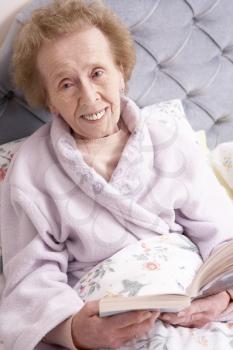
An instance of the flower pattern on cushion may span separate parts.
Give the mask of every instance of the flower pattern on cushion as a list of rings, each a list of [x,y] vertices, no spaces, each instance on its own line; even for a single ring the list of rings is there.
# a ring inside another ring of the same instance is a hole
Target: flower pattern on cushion
[[[25,138],[17,140],[1,145],[0,146],[0,196],[1,194],[1,183],[4,179],[5,177],[11,161],[14,155],[19,148],[22,143],[25,139]],[[2,259],[1,246],[1,240],[0,243],[0,273],[2,273],[3,269]]]
[[[191,282],[202,262],[197,247],[186,237],[182,235],[173,233],[160,235],[150,239],[139,241],[124,248],[116,253],[112,256],[98,264],[79,280],[75,287],[75,289],[84,302],[99,299],[108,296],[139,296],[153,293],[156,294],[177,293],[184,294],[186,288]]]
[[[3,167],[1,168],[0,169],[0,181],[3,181],[5,177],[6,173],[6,171]]]
[[[0,182],[4,180],[7,170],[14,155],[22,143],[24,139],[20,139],[1,145],[0,146]]]

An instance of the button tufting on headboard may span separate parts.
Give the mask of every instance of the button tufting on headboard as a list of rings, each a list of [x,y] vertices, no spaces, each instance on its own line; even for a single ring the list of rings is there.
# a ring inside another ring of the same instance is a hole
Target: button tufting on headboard
[[[5,94],[3,95],[0,101],[1,101],[0,104],[1,104],[7,101],[7,100],[11,100],[14,96],[14,92],[10,90],[11,91],[9,91]]]

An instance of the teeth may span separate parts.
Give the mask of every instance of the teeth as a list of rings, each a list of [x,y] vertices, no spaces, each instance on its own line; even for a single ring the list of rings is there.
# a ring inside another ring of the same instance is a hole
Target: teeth
[[[84,115],[82,116],[84,119],[91,120],[97,120],[102,118],[105,112],[105,110],[103,110],[95,114]]]

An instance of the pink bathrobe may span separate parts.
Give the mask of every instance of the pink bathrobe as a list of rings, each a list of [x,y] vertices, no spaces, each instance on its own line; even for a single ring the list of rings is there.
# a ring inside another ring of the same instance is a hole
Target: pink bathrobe
[[[63,120],[55,117],[52,122],[42,127],[23,144],[9,170],[2,189],[1,229],[3,252],[4,273],[6,282],[0,309],[0,336],[4,341],[6,350],[25,350],[53,348],[39,342],[45,335],[57,325],[80,309],[84,305],[75,290],[75,285],[81,276],[96,264],[127,245],[141,239],[149,238],[157,234],[176,232],[187,235],[199,248],[204,260],[218,244],[233,238],[233,206],[211,171],[189,126],[185,120],[182,107],[178,100],[161,107],[147,108],[142,113],[131,100],[125,98],[122,102],[122,117],[131,134],[116,168],[108,182],[92,168],[85,163],[67,126]]]

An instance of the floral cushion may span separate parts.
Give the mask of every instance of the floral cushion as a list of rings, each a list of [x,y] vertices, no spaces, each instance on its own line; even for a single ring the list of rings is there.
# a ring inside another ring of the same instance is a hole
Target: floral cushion
[[[3,181],[4,178],[6,174],[6,172],[15,153],[21,144],[25,139],[20,139],[1,145],[0,146],[0,182]]]
[[[26,138],[17,140],[1,145],[0,146],[0,196],[1,194],[1,184],[5,177],[7,170],[14,155],[22,143],[25,139]],[[1,273],[3,268],[2,264],[1,249],[1,235],[0,238],[0,273]]]

